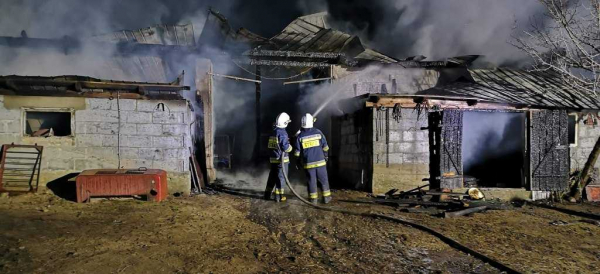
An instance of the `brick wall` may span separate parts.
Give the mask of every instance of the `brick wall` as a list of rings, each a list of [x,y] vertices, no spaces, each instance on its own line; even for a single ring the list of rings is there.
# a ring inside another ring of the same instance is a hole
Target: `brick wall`
[[[74,110],[74,137],[61,137],[39,138],[23,136],[22,109],[15,108],[8,109],[4,107],[5,96],[0,96],[0,143],[32,144],[36,143],[44,146],[41,185],[69,173],[87,169],[108,168],[117,168],[118,162],[117,151],[120,146],[121,168],[135,168],[142,167],[163,169],[169,172],[169,192],[189,192],[190,177],[189,170],[189,148],[192,144],[189,125],[194,117],[185,100],[177,101],[141,100],[123,99],[119,100],[120,114],[117,110],[117,100],[85,98],[85,109]],[[165,111],[157,109],[158,103],[164,103]],[[120,134],[118,135],[120,117]]]
[[[423,113],[419,116],[415,110],[411,109],[401,109],[399,121],[393,120],[392,109],[382,110],[372,109],[373,125],[373,172],[372,193],[384,193],[394,188],[402,190],[407,190],[425,184],[421,179],[429,177],[429,145],[428,130],[423,128],[427,127],[427,112]],[[389,119],[386,119],[386,112],[389,112]],[[385,137],[388,133],[389,126],[389,138]]]

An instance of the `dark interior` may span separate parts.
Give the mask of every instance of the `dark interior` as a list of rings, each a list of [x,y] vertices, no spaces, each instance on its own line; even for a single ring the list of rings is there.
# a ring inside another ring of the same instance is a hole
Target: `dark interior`
[[[522,188],[525,147],[525,114],[521,113],[472,111],[464,113],[463,124],[462,150],[464,175],[475,177],[478,187],[493,187],[516,188]]]
[[[52,129],[53,136],[70,136],[72,132],[71,131],[71,112],[31,112],[27,111],[26,114],[26,135],[32,135],[41,130],[47,129],[48,130]],[[43,134],[38,136],[44,136]]]

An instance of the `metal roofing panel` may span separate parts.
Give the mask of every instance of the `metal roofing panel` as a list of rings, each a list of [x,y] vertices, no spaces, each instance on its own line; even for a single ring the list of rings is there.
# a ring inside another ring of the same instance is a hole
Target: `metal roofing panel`
[[[459,96],[469,96],[477,98],[483,101],[502,103],[548,107],[582,109],[600,109],[600,101],[593,95],[585,93],[572,87],[566,83],[562,82],[560,76],[549,72],[530,72],[522,70],[518,70],[499,68],[494,69],[468,69],[473,81],[459,81],[433,88],[418,94],[428,95],[441,94],[451,94]]]

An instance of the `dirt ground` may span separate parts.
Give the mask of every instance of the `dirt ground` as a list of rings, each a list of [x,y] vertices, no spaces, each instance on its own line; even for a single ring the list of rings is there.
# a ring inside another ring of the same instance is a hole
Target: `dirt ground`
[[[155,203],[133,200],[100,200],[86,204],[79,204],[57,197],[50,192],[0,198],[0,273],[263,273],[267,272],[306,273],[499,273],[496,269],[451,247],[427,233],[389,221],[326,212],[306,206],[291,198],[283,204],[260,200],[258,191],[233,194],[223,193],[190,197],[172,197],[165,202]],[[393,207],[346,201],[366,199],[367,193],[335,190],[333,206],[359,211],[387,214],[423,224],[521,272],[530,273],[598,273],[600,258],[600,227],[580,221],[581,217],[530,205],[504,210],[493,210],[453,219],[445,219],[421,213],[404,213]],[[593,205],[569,205],[568,209],[599,214],[600,207]]]

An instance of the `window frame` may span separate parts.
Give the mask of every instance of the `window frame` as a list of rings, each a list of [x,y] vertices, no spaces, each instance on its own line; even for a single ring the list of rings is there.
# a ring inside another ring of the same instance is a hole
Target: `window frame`
[[[578,146],[579,128],[579,120],[578,122],[579,114],[577,113],[569,113],[568,116],[574,116],[575,118],[575,126],[574,131],[575,129],[574,138],[574,142],[572,145],[569,141],[569,147],[576,147]],[[567,130],[569,130],[569,126],[567,123]]]
[[[71,108],[41,108],[35,107],[37,108],[22,108],[22,119],[21,132],[24,137],[33,138],[48,138],[42,136],[36,137],[26,134],[27,128],[27,112],[51,112],[70,113],[70,129],[71,134],[64,136],[53,136],[53,138],[71,138],[75,137],[75,109]]]

